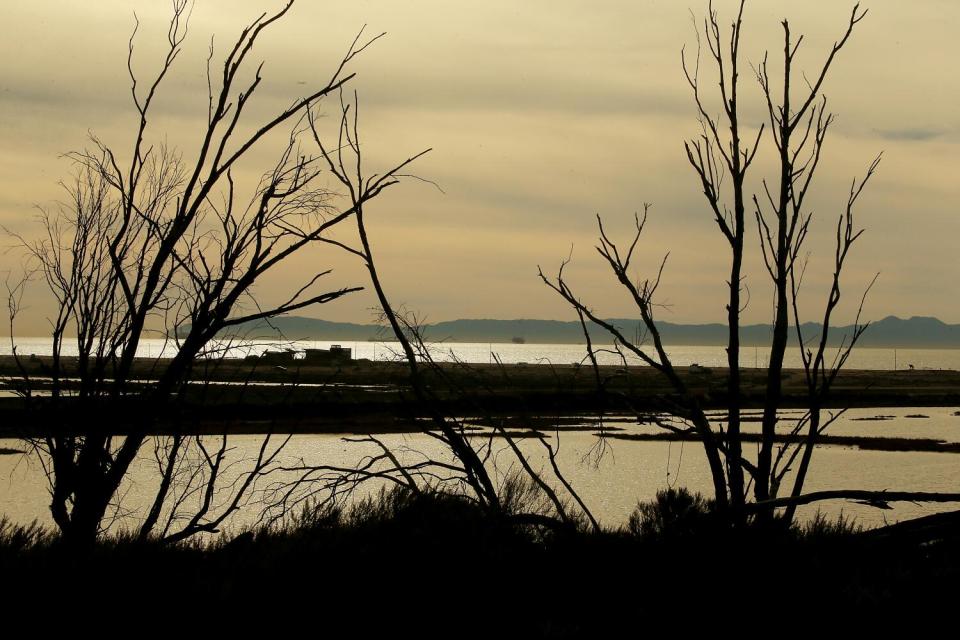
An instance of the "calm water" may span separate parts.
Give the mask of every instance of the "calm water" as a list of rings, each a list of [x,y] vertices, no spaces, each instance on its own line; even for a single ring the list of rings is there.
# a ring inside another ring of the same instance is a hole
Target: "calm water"
[[[453,343],[431,343],[430,350],[435,359],[442,361],[459,360],[472,363],[490,363],[498,359],[505,363],[566,364],[583,361],[586,355],[585,346],[569,344]],[[883,370],[905,369],[912,365],[918,369],[941,369],[960,370],[960,350],[940,349],[892,349],[862,348],[854,351],[847,364],[847,368]],[[399,358],[400,348],[396,342],[302,341],[280,343],[263,341],[237,341],[228,345],[220,345],[218,353],[225,353],[232,357],[242,357],[252,353],[259,354],[266,350],[288,347],[299,350],[307,348],[328,348],[334,343],[353,350],[353,357],[374,360],[390,360]],[[668,350],[676,365],[685,366],[694,363],[712,367],[726,366],[726,355],[723,347],[677,346]],[[172,341],[160,339],[143,340],[138,353],[142,357],[172,356],[177,348]],[[21,355],[49,355],[52,349],[50,338],[16,338],[17,348]],[[746,347],[741,352],[742,367],[765,367],[769,357],[769,349]],[[599,361],[604,364],[621,364],[619,356],[610,352],[610,345],[597,345]],[[787,352],[785,363],[787,367],[802,367],[798,350],[792,349]],[[12,353],[9,339],[0,341],[0,355]],[[638,358],[630,357],[627,361],[632,365],[642,365]],[[64,352],[70,356],[69,343]]]
[[[708,470],[698,443],[609,441],[608,451],[597,461],[597,437],[588,432],[564,432],[551,440],[559,449],[559,466],[603,524],[614,526],[624,523],[638,500],[651,499],[658,489],[670,486],[684,486],[707,493],[710,489]],[[855,448],[822,446],[815,452],[806,491],[834,488],[883,490],[952,491],[960,490],[960,454],[861,451]],[[960,441],[960,419],[954,408],[851,409],[831,427],[830,433],[838,435],[883,435]],[[47,485],[39,461],[31,455],[0,455],[0,512],[16,522],[49,522]],[[351,467],[378,450],[367,443],[347,443],[338,435],[304,435],[294,437],[282,455],[284,461]],[[819,508],[830,515],[849,514],[865,525],[872,526],[958,507],[954,505],[897,504],[894,510],[882,511],[852,503],[824,502]],[[153,447],[145,447],[144,456],[126,483],[124,508],[131,509],[128,524],[139,518],[157,482],[157,471],[150,459]],[[392,434],[379,437],[405,462],[421,461],[425,455],[440,460],[450,459],[434,439],[420,434]],[[489,468],[499,481],[518,468],[515,458],[502,441],[493,440]],[[241,460],[254,454],[261,441],[258,436],[231,436],[233,460]],[[518,444],[530,457],[536,469],[549,469],[542,447],[532,440],[518,440]],[[233,519],[233,528],[255,522],[260,514],[259,504],[250,504]],[[16,440],[0,440],[0,447],[23,448]],[[623,423],[617,425],[635,432],[643,427]],[[893,416],[887,420],[860,420],[880,415]],[[817,507],[808,507],[800,515],[811,516]]]
[[[605,454],[597,461],[597,437],[588,432],[565,432],[552,442],[559,447],[559,460],[563,471],[601,521],[612,526],[623,524],[638,500],[652,499],[657,490],[668,486],[683,486],[709,493],[711,484],[701,448],[695,443],[610,441]],[[934,491],[960,490],[960,454],[861,451],[855,448],[821,446],[815,454],[807,489],[847,488]],[[960,419],[953,408],[852,409],[830,428],[830,434],[926,438],[960,442]],[[49,524],[47,486],[40,463],[32,454],[0,456],[0,512],[17,522],[38,521]],[[435,359],[482,363],[486,362],[564,364],[583,361],[585,349],[582,345],[548,344],[449,343],[430,345]],[[294,437],[282,455],[285,461],[351,467],[376,451],[368,444],[349,443],[336,435],[303,435]],[[960,369],[960,350],[886,349],[857,349],[848,362],[848,368],[887,369],[914,367],[920,369]],[[880,511],[851,503],[822,503],[819,508],[828,513],[854,515],[861,523],[872,526],[956,507],[901,504],[891,511]],[[135,521],[156,486],[157,470],[149,459],[153,447],[145,447],[144,456],[126,483],[124,507],[132,510],[127,525]],[[420,461],[425,456],[447,461],[447,454],[434,439],[422,435],[383,435],[380,439],[406,461]],[[677,365],[725,366],[724,348],[679,346],[670,351]],[[339,342],[343,347],[352,348],[356,359],[389,360],[398,358],[399,344],[387,342]],[[331,341],[283,343],[246,341],[224,349],[228,355],[239,357],[279,346],[295,348],[329,348]],[[493,441],[489,467],[499,481],[517,469],[516,459],[501,441]],[[233,436],[230,440],[235,461],[247,458],[257,451],[259,436]],[[171,356],[176,346],[168,340],[144,340],[139,354],[144,357]],[[20,354],[50,354],[50,339],[16,339]],[[532,440],[520,440],[519,445],[532,458],[535,468],[549,468],[542,447]],[[744,366],[766,366],[767,350],[747,348],[741,353]],[[260,512],[259,504],[250,504],[232,520],[235,527],[255,522]],[[601,363],[620,364],[619,357],[609,353],[599,353]],[[615,424],[636,433],[650,428],[627,422]],[[790,367],[800,366],[798,354],[791,350],[785,364]],[[17,441],[0,440],[0,447],[23,448]],[[9,341],[0,346],[0,354],[11,353]],[[745,430],[760,428],[757,424],[747,422]],[[818,507],[810,507],[804,513],[809,516]]]

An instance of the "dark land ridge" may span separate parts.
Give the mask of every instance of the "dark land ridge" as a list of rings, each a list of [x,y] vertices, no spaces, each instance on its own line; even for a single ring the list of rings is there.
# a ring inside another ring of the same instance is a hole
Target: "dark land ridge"
[[[190,384],[177,402],[171,403],[160,413],[145,406],[140,397],[128,397],[119,409],[101,410],[94,404],[87,409],[89,416],[75,410],[66,398],[57,410],[71,412],[70,420],[45,409],[51,403],[43,395],[43,376],[49,376],[49,357],[23,358],[21,371],[11,356],[0,357],[0,380],[8,392],[0,400],[0,436],[13,437],[47,435],[54,424],[74,425],[79,432],[93,421],[121,434],[132,416],[151,415],[151,432],[186,431],[192,433],[376,433],[421,431],[427,408],[418,404],[408,386],[408,371],[404,363],[357,360],[318,365],[292,359],[284,367],[254,360],[226,359],[197,361]],[[664,411],[674,406],[675,393],[661,374],[649,367],[599,367],[607,393],[598,393],[594,371],[587,365],[503,365],[442,363],[425,374],[440,409],[448,415],[469,416],[478,429],[495,425],[513,430],[548,429],[595,431],[592,420],[600,409],[628,424],[635,424],[639,413]],[[883,419],[882,407],[960,406],[960,372],[916,370],[889,371],[845,370],[838,375],[828,408],[878,407],[877,420]],[[726,406],[726,369],[680,368],[681,377],[706,408],[720,410]],[[757,409],[762,406],[766,370],[742,369],[744,408]],[[805,378],[802,370],[784,371],[785,408],[803,408],[805,401]],[[137,361],[133,378],[148,381],[165,366],[162,360],[141,359]],[[32,398],[19,397],[15,392],[24,374],[31,377]],[[904,442],[865,443],[874,448],[899,448]],[[931,440],[924,450],[949,450],[950,445]],[[606,434],[615,437],[634,437],[611,428]],[[76,362],[65,358],[66,378]],[[848,446],[856,442],[836,442]]]
[[[453,342],[517,342],[559,344],[578,344],[584,342],[580,322],[528,319],[505,320],[495,319],[460,319],[423,325],[424,336],[430,341]],[[367,341],[393,339],[388,329],[378,325],[337,322],[297,316],[284,316],[268,321],[255,321],[236,328],[237,334],[249,338],[281,338],[291,340]],[[960,348],[960,325],[947,324],[936,318],[915,316],[908,319],[889,316],[871,324],[858,343],[864,347],[909,348]],[[726,346],[728,338],[727,325],[719,323],[697,324],[682,324],[660,321],[658,327],[666,344],[697,346]],[[767,323],[741,326],[741,345],[747,347],[770,347],[771,327]],[[640,322],[636,319],[610,319],[630,338],[636,337]],[[851,326],[831,327],[829,344],[836,345],[854,333]],[[817,323],[805,323],[801,327],[807,338],[819,337],[821,325]],[[590,330],[592,339],[598,343],[609,343],[609,336],[605,331],[592,326]],[[791,328],[789,336],[795,342],[795,331]]]

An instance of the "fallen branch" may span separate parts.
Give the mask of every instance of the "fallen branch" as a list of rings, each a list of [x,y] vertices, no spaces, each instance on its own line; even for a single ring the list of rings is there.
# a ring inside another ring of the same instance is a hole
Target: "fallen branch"
[[[939,503],[948,502],[960,502],[960,493],[854,490],[841,489],[815,492],[794,497],[784,497],[748,504],[743,507],[748,513],[758,512],[768,508],[774,508],[803,505],[826,500],[853,500],[865,505],[883,509],[890,509],[889,502],[935,502]]]

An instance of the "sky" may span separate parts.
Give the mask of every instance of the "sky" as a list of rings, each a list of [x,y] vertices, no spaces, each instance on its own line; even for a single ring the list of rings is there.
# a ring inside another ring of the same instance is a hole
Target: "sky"
[[[566,274],[576,293],[603,317],[629,317],[637,314],[594,250],[598,213],[613,237],[628,241],[635,213],[652,204],[636,260],[637,276],[651,276],[669,252],[658,296],[660,318],[676,322],[722,322],[729,254],[683,153],[683,141],[698,134],[696,111],[680,65],[682,47],[695,56],[695,19],[702,19],[707,3],[699,0],[518,1],[380,0],[326,2],[298,0],[288,15],[263,34],[250,59],[264,62],[262,86],[247,112],[250,127],[325,81],[357,32],[388,33],[349,65],[360,100],[365,163],[374,172],[430,147],[412,171],[442,188],[412,178],[384,192],[369,210],[367,223],[384,283],[392,300],[430,321],[470,318],[575,319],[570,309],[536,277],[538,265],[551,275],[569,254]],[[960,324],[960,264],[955,257],[960,230],[960,77],[953,68],[960,57],[960,4],[947,0],[865,0],[868,14],[836,61],[824,87],[836,119],[810,199],[814,220],[802,307],[805,320],[820,317],[832,265],[834,230],[851,182],[882,151],[883,162],[856,209],[857,222],[865,228],[844,273],[841,325],[852,320],[864,288],[879,273],[864,307],[864,317],[927,315]],[[171,4],[159,0],[5,1],[0,10],[0,225],[28,239],[40,233],[36,207],[53,207],[72,168],[62,154],[85,147],[92,132],[123,155],[131,148],[134,122],[125,63],[127,43],[137,15],[134,67],[144,78],[158,66]],[[246,23],[283,5],[276,0],[196,0],[184,49],[159,94],[148,136],[179,147],[187,158],[194,152],[206,117],[205,59],[212,35],[217,61]],[[772,66],[780,64],[782,18],[804,37],[797,64],[812,75],[845,27],[853,3],[819,0],[802,3],[774,0],[747,2],[743,29],[741,101],[747,130],[764,122],[765,106],[749,65],[769,51]],[[280,303],[310,274],[333,268],[325,280],[331,287],[367,284],[357,259],[327,246],[297,258],[256,287],[261,304]],[[746,257],[747,322],[768,322],[772,315],[771,286],[762,266],[756,232],[751,224]],[[52,308],[41,281],[29,287],[15,333],[42,335]],[[369,322],[375,299],[366,291],[301,314],[333,320]],[[276,160],[276,144],[268,142],[254,149],[240,175],[249,184]],[[772,139],[763,139],[749,187],[775,177]],[[24,264],[12,238],[5,237],[0,269],[14,277]],[[724,26],[732,19],[737,3],[725,0],[714,3]],[[338,105],[320,107],[335,117]]]

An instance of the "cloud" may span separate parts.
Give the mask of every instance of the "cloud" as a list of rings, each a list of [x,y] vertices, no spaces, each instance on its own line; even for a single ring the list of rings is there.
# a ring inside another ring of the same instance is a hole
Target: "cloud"
[[[943,129],[909,128],[897,129],[884,130],[874,129],[874,131],[884,139],[898,141],[926,141],[942,137],[948,134],[949,130]]]

